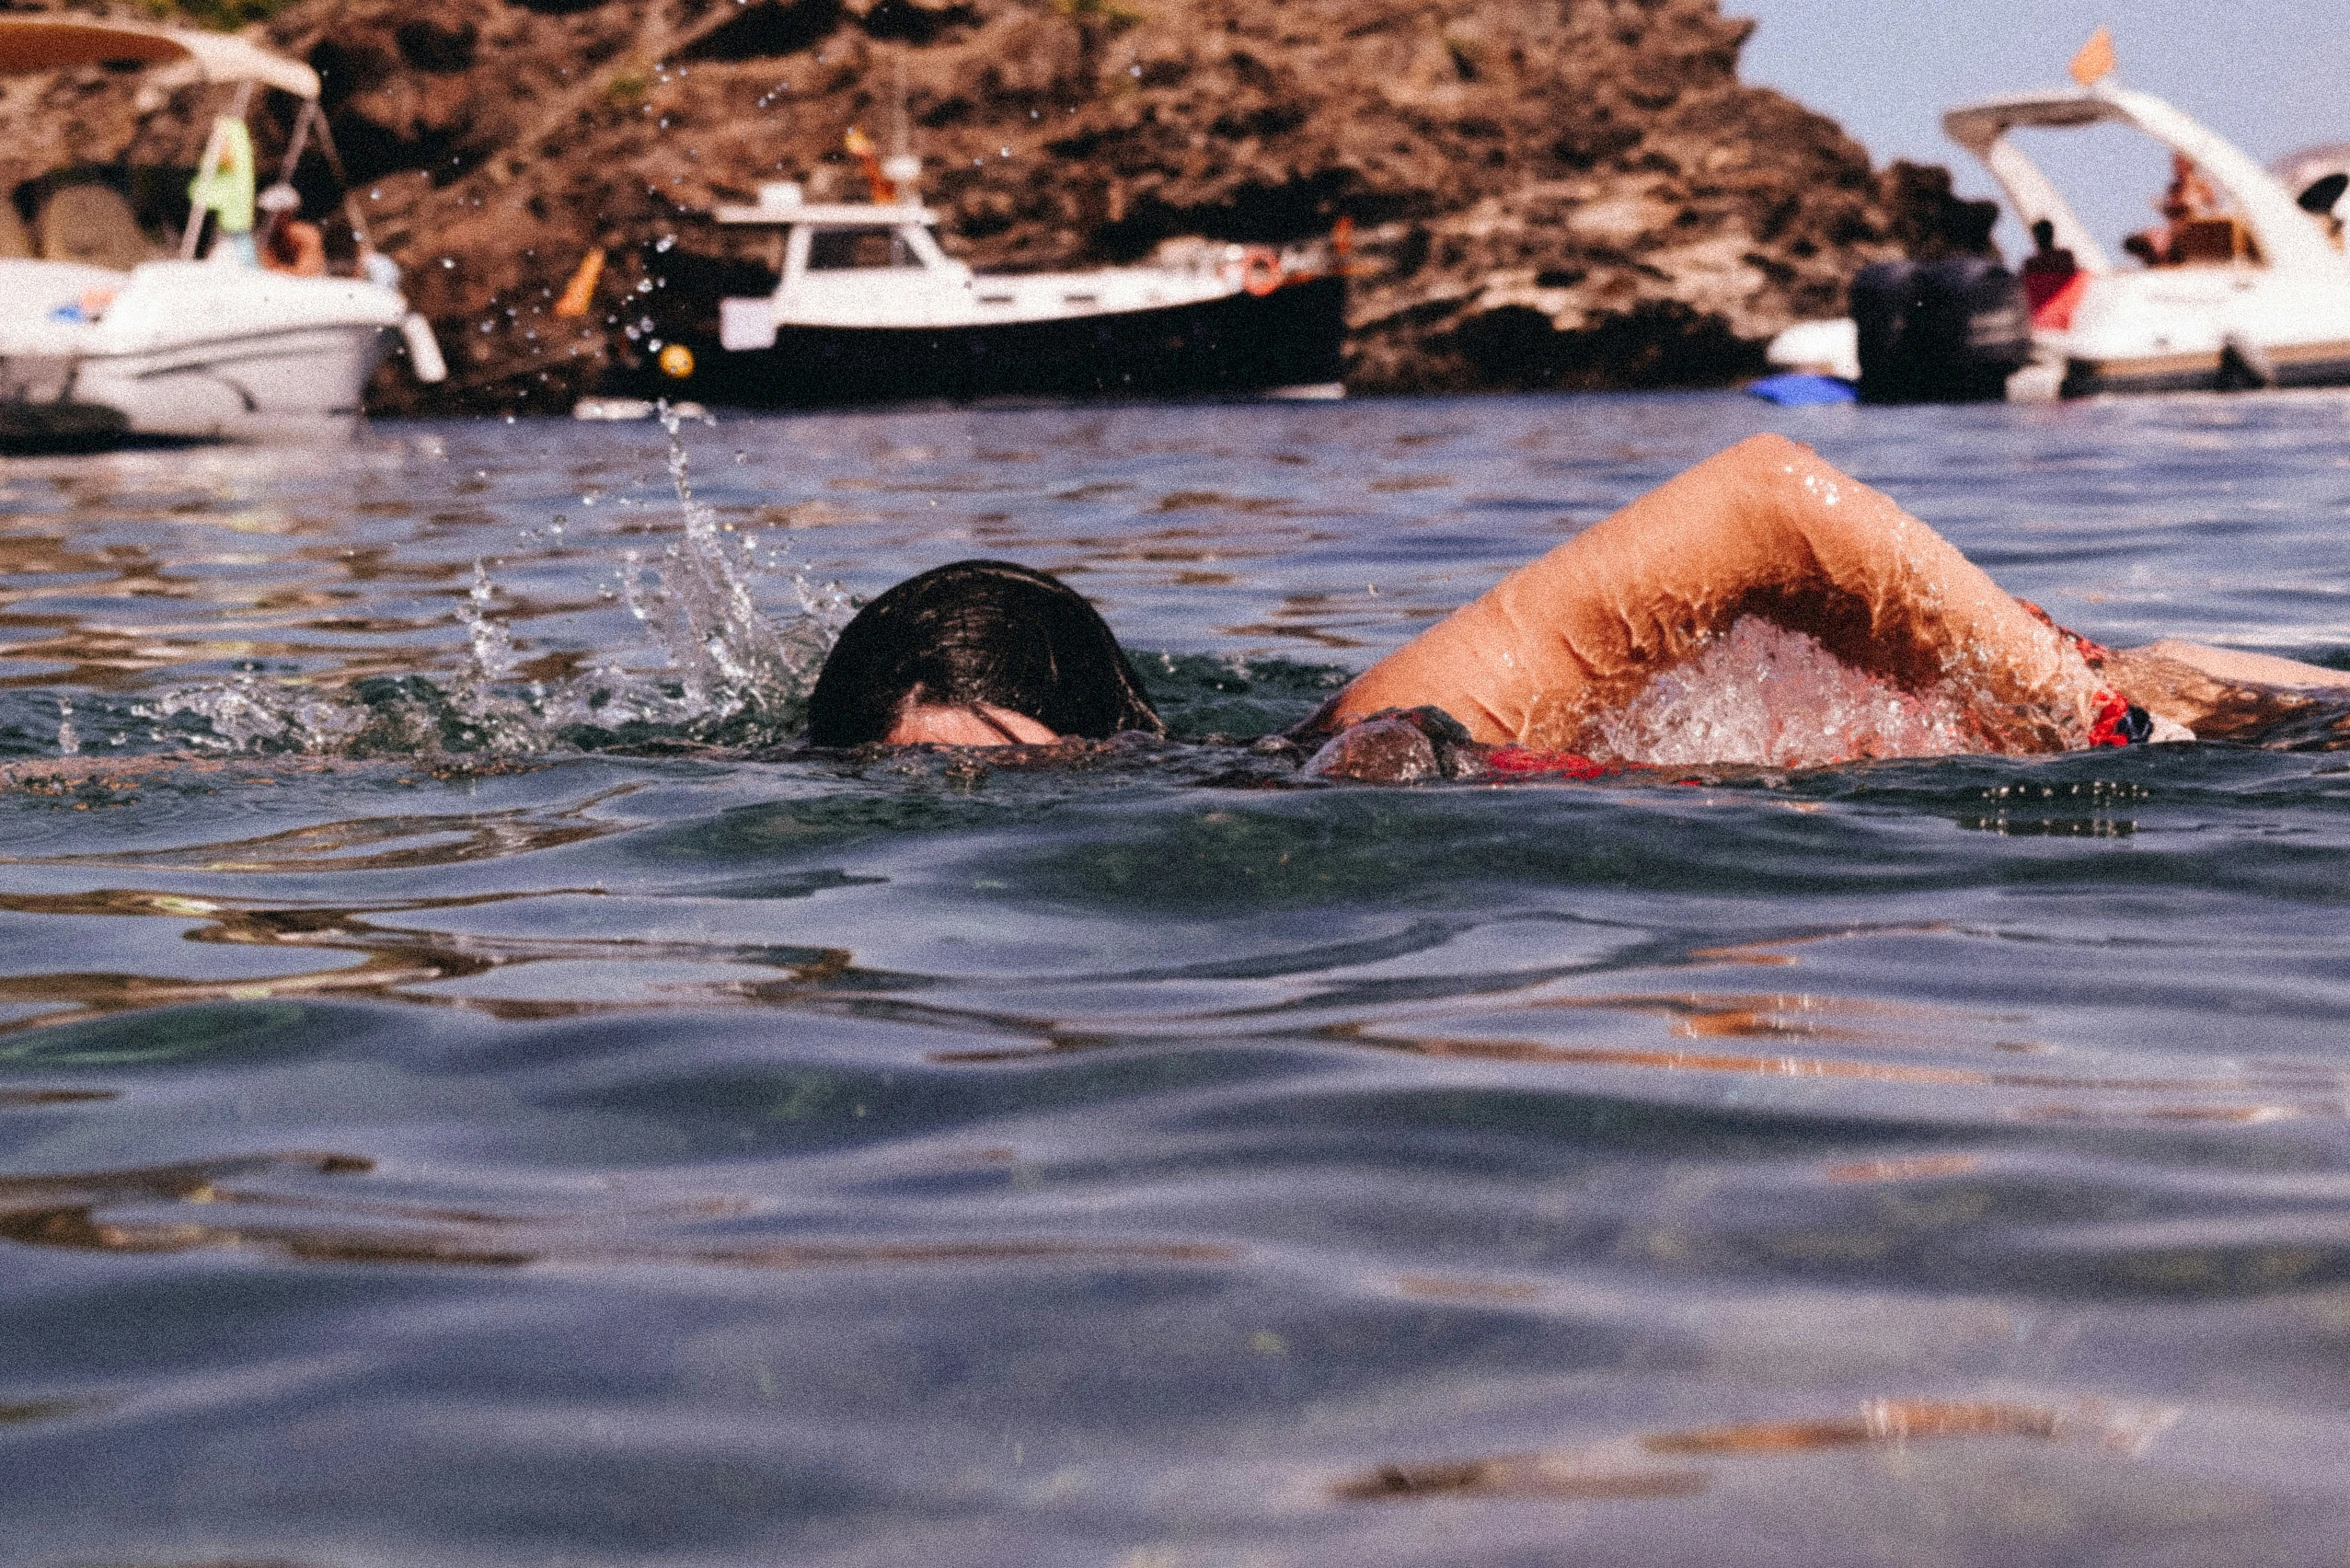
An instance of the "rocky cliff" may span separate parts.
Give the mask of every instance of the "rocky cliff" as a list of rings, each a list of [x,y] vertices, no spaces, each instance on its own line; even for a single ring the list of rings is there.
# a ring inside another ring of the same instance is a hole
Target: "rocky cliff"
[[[1865,151],[1830,121],[1736,76],[1747,23],[1705,0],[866,0],[294,0],[269,14],[257,36],[319,69],[330,123],[371,237],[406,270],[410,299],[438,324],[453,376],[430,400],[398,373],[376,383],[379,409],[561,409],[659,329],[772,279],[765,237],[718,230],[703,214],[780,177],[846,197],[858,190],[840,144],[852,124],[886,140],[899,102],[951,250],[980,267],[1055,267],[1134,259],[1171,236],[1293,243],[1350,217],[1356,237],[1349,380],[1358,391],[1717,384],[1759,367],[1761,343],[1793,319],[1836,312],[1857,265],[1969,227],[1936,170],[1873,174]],[[0,97],[0,180],[16,185],[68,164],[185,170],[222,93],[185,88],[160,106],[137,99],[134,78],[93,70],[8,85]],[[589,316],[559,321],[550,305],[590,248],[612,256]],[[184,207],[184,173],[133,178],[134,196],[159,226]],[[303,181],[315,210],[333,201],[315,159]]]

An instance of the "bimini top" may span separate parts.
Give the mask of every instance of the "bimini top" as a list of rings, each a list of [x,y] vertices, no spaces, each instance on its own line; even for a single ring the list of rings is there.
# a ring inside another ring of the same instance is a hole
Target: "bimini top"
[[[175,85],[184,81],[255,82],[310,100],[319,97],[321,79],[308,65],[272,53],[236,36],[101,20],[0,17],[0,74],[24,74],[93,65],[140,64],[160,66],[158,85]]]
[[[2117,104],[2084,89],[2052,89],[2000,97],[1951,109],[1942,116],[1946,135],[1980,158],[1994,140],[2015,126],[2069,128],[2113,120],[2127,120],[2128,116]]]
[[[2013,128],[2073,128],[2111,121],[2144,133],[2197,165],[2229,200],[2256,239],[2259,253],[2271,268],[2339,274],[2342,263],[2323,230],[2273,176],[2224,139],[2157,96],[2119,87],[2107,77],[2086,88],[2051,89],[1987,100],[1950,109],[1942,119],[1947,135],[1982,161],[2004,189],[2025,228],[2044,218],[2052,224],[2057,245],[2073,251],[2080,265],[2093,273],[2111,270],[2103,249],[2081,224],[2056,188],[2005,134]]]

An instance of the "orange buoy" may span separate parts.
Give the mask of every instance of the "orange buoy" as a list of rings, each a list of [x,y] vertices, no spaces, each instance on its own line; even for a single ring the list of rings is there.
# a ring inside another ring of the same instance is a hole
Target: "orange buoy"
[[[684,379],[691,376],[695,367],[695,357],[688,347],[679,343],[670,343],[661,349],[657,359],[658,365],[662,372],[674,379]]]
[[[1281,286],[1284,280],[1283,270],[1277,254],[1265,247],[1250,247],[1244,256],[1242,264],[1242,286],[1251,296],[1261,298],[1268,296]]]

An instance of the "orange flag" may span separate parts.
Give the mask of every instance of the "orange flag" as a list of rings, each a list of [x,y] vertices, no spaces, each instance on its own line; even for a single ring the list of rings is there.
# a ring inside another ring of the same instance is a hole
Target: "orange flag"
[[[2070,63],[2070,76],[2083,87],[2090,87],[2115,71],[2117,64],[2109,29],[2101,25],[2092,34]]]
[[[606,259],[605,251],[600,247],[589,251],[571,278],[562,294],[553,307],[553,314],[560,318],[583,318],[589,311],[593,295]]]

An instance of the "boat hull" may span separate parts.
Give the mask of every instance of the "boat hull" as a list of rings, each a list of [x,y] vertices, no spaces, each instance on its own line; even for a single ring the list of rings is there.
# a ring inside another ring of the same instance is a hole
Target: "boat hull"
[[[405,310],[397,293],[359,280],[291,277],[205,263],[148,263],[125,275],[53,262],[0,262],[0,345],[0,440],[15,449],[86,446],[103,439],[104,420],[89,411],[111,410],[124,437],[251,441],[316,440],[349,434],[359,416],[361,395]]]
[[[382,327],[354,324],[336,327],[312,327],[84,362],[76,386],[80,397],[123,410],[133,433],[194,439],[253,440],[328,438],[349,433],[360,414],[361,392],[388,345],[389,332]]]
[[[110,410],[119,436],[198,440],[271,441],[335,438],[350,434],[360,414],[360,393],[385,350],[388,333],[381,327],[357,325],[303,329],[121,354],[0,357],[0,397],[8,416],[0,421],[0,440],[19,450],[50,445],[84,447],[100,437],[104,421],[92,418],[90,409]]]
[[[1164,307],[946,327],[780,326],[772,348],[728,351],[713,340],[681,339],[693,353],[692,374],[678,378],[648,368],[636,386],[648,394],[753,407],[810,407],[940,400],[962,402],[995,398],[1111,398],[1253,392],[1338,382],[1344,326],[1344,279],[1324,277],[1290,282],[1262,296],[1244,293]]]
[[[2226,350],[2096,359],[2076,355],[2067,357],[2060,395],[2070,398],[2107,393],[2142,393],[2211,390],[2238,390],[2253,386],[2312,387],[2350,385],[2350,339],[2317,343],[2260,345],[2256,364]]]
[[[109,406],[62,399],[34,401],[0,400],[0,453],[19,454],[96,451],[118,445],[129,436],[128,420],[119,410]]]

